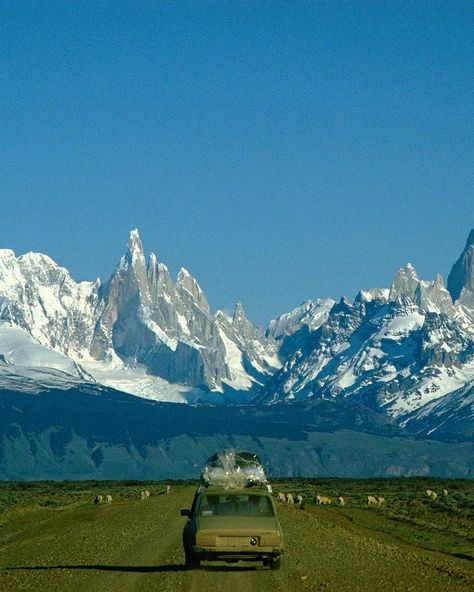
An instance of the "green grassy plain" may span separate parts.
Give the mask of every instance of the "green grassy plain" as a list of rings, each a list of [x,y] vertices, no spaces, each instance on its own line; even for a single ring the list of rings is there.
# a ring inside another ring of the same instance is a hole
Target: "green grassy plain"
[[[311,479],[277,480],[274,484],[274,491],[290,492],[296,495],[301,494],[305,499],[305,503],[311,505],[316,494],[327,496],[332,499],[331,510],[337,505],[338,496],[344,497],[346,504],[343,508],[336,508],[339,514],[376,530],[390,533],[425,548],[456,554],[474,559],[474,482],[469,480],[459,480],[424,478],[379,479]],[[381,507],[368,507],[367,500],[368,495],[384,497],[386,501]],[[429,488],[439,494],[436,500],[429,498],[426,493]],[[448,496],[443,495],[443,490],[448,490]]]
[[[261,567],[203,565],[201,570],[190,571],[185,568],[181,542],[181,531],[185,520],[179,514],[179,509],[190,506],[197,481],[173,482],[171,495],[165,495],[167,481],[0,482],[0,591],[66,592],[111,590],[160,591],[216,589],[266,592],[324,590],[372,592],[422,590],[450,592],[473,589],[472,569],[474,558],[474,483],[468,480],[407,479],[282,479],[273,481],[274,493],[283,492],[304,495],[304,511],[279,503],[277,507],[285,537],[284,565],[280,572],[271,572]],[[367,507],[367,495],[383,496],[387,502],[382,507]],[[93,500],[98,493],[113,495],[112,504],[94,505]],[[317,493],[332,498],[331,506],[316,506],[312,500]],[[151,492],[150,501],[140,502],[140,493],[145,488]],[[438,492],[437,500],[428,499],[426,488]],[[336,504],[339,495],[347,500],[344,508]]]
[[[167,482],[145,481],[102,481],[90,480],[88,481],[68,481],[0,482],[0,523],[11,512],[17,511],[23,508],[70,508],[90,505],[99,492],[103,495],[110,494],[116,499],[127,500],[137,499],[143,489],[147,489],[153,494],[160,494],[165,492]]]
[[[424,478],[370,479],[302,479],[273,479],[274,493],[280,491],[303,495],[306,505],[313,505],[316,493],[332,498],[331,510],[338,506],[337,497],[344,496],[347,506],[337,509],[338,514],[368,525],[373,529],[392,533],[427,548],[474,558],[474,481]],[[0,482],[0,527],[13,520],[18,513],[33,508],[59,509],[90,506],[98,493],[111,494],[115,501],[136,500],[143,489],[148,489],[153,496],[164,493],[168,482],[144,481],[82,481]],[[386,503],[378,508],[366,506],[368,495],[385,497]],[[428,488],[439,493],[436,500],[431,499],[425,494]],[[173,482],[173,486],[197,485],[196,481]],[[447,490],[449,495],[443,496],[443,490]]]

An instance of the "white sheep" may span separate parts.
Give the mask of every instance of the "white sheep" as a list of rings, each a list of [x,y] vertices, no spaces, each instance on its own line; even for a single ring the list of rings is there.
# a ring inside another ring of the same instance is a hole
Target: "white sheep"
[[[448,491],[447,489],[443,489],[443,496],[447,497],[448,495]]]
[[[428,489],[426,492],[427,496],[434,500],[436,500],[438,496],[436,492],[432,490]]]
[[[377,500],[380,506],[384,504],[385,504],[386,501],[384,497],[377,497]]]
[[[379,505],[379,501],[373,496],[369,495],[367,498],[367,504],[369,505],[373,505],[377,506]]]
[[[345,506],[345,501],[344,497],[340,496],[339,495],[338,500],[340,506]]]
[[[296,497],[296,504],[301,507],[301,506],[303,502],[303,496],[300,494],[299,493]]]
[[[105,498],[106,503],[111,503],[113,499],[111,495],[109,494],[107,494]]]
[[[150,492],[147,490],[143,490],[142,492],[141,490],[140,496],[141,500],[144,500],[149,498],[150,496]]]
[[[279,502],[286,502],[286,495],[284,493],[280,492],[279,492],[277,497]]]
[[[330,504],[332,503],[330,498],[325,496],[318,495],[317,494],[315,499],[317,504],[320,505],[325,505]]]
[[[289,494],[286,494],[286,502],[291,505],[295,504],[294,503],[294,498],[292,494],[291,493],[287,493]]]
[[[99,504],[103,503],[103,496],[99,494],[99,495],[96,496],[94,500],[94,504]]]

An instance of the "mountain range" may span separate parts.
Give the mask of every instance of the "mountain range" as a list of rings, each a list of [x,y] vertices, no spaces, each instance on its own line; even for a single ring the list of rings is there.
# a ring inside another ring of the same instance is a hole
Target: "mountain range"
[[[3,411],[0,426],[0,474],[7,478],[30,478],[42,475],[34,468],[40,440],[49,434],[50,463],[46,475],[77,475],[64,469],[64,448],[56,459],[50,435],[62,430],[61,412],[74,401],[74,417],[87,417],[98,405],[108,409],[106,415],[98,411],[103,426],[126,404],[135,416],[151,414],[159,432],[163,422],[195,415],[208,436],[218,433],[232,446],[231,434],[216,429],[215,421],[225,422],[235,435],[241,419],[252,439],[270,436],[281,443],[298,431],[298,443],[315,433],[343,430],[342,443],[350,437],[378,437],[391,447],[394,439],[415,450],[425,442],[456,448],[459,463],[419,460],[380,470],[380,474],[438,473],[468,476],[472,471],[472,446],[474,418],[474,229],[448,277],[447,286],[439,274],[433,281],[421,280],[411,263],[400,269],[389,287],[360,291],[355,300],[314,299],[270,322],[266,332],[252,325],[239,302],[232,316],[220,311],[212,312],[199,283],[183,267],[175,280],[153,253],[146,258],[137,229],[131,231],[125,253],[107,282],[75,282],[67,271],[44,254],[30,253],[18,257],[9,249],[0,250],[0,399]],[[93,461],[95,451],[111,444],[99,420],[94,438],[82,435],[89,443],[82,452],[90,470],[79,474],[112,476],[113,470]],[[308,461],[296,463],[287,458],[274,466],[277,473],[303,474],[321,465],[322,446],[318,456],[308,454]],[[52,421],[35,432],[28,418],[42,401]],[[82,423],[68,428],[70,447],[84,430]],[[354,464],[342,461],[342,451],[328,472]],[[25,460],[16,471],[11,464],[19,449]],[[348,416],[358,417],[363,427],[358,430]],[[270,454],[260,439],[258,445],[261,454]],[[371,464],[369,459],[359,473],[368,474]],[[133,472],[149,475],[158,468]],[[156,448],[164,442],[152,439]]]
[[[255,386],[260,386],[280,365],[277,343],[252,326],[245,316],[241,305],[237,303],[232,318],[218,310],[214,315],[197,281],[183,267],[174,282],[167,268],[152,252],[146,262],[138,230],[130,233],[126,252],[107,282],[75,282],[66,271],[45,255],[30,253],[16,258],[11,250],[0,250],[0,362],[18,367],[20,375],[23,367],[48,367],[61,370],[80,379],[119,388],[130,393],[159,400],[184,402],[246,400]]]

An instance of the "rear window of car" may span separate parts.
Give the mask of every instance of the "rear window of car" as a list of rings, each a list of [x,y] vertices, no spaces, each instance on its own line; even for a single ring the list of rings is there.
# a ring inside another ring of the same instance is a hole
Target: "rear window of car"
[[[203,517],[216,516],[257,516],[266,517],[274,515],[273,508],[270,499],[264,496],[252,495],[218,494],[219,495],[207,494],[202,497],[199,511],[199,515]]]

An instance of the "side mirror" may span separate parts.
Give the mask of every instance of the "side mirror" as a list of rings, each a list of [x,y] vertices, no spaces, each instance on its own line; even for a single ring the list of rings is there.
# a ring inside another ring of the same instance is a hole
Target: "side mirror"
[[[182,516],[187,516],[189,517],[191,513],[192,512],[188,509],[181,509],[180,514]]]

